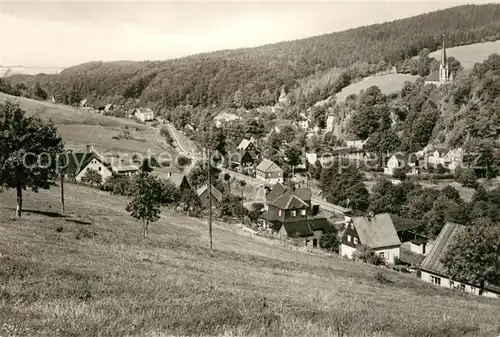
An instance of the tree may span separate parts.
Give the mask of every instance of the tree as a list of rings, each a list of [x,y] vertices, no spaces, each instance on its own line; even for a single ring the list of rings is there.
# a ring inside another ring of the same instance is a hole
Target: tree
[[[365,245],[360,245],[362,246],[357,247],[357,249],[353,254],[353,259],[356,260],[361,260],[362,262],[369,263],[376,265],[381,265],[385,264],[385,260],[377,254],[374,251],[374,250],[369,247]]]
[[[302,157],[301,159],[302,152],[299,147],[294,144],[290,144],[290,145],[286,147],[284,155],[285,155],[286,161],[292,168],[292,169],[302,163]]]
[[[471,168],[465,168],[461,170],[460,171],[458,181],[460,183],[465,187],[469,187],[474,188],[477,186],[477,178],[475,173],[473,169]]]
[[[98,187],[102,185],[103,179],[100,173],[96,170],[92,169],[88,169],[85,174],[82,178],[82,181],[88,184],[93,187]]]
[[[406,171],[407,173],[407,169],[406,167],[402,167],[400,168],[395,168],[393,171],[393,177],[394,179],[405,180],[407,176]]]
[[[34,93],[35,97],[42,100],[46,100],[48,97],[47,93],[41,87],[39,82],[37,82],[35,86]]]
[[[500,284],[500,230],[496,227],[492,226],[490,221],[486,220],[481,220],[479,224],[464,228],[457,234],[444,255],[442,261],[451,279],[479,286],[479,295],[483,294],[486,282],[497,285]]]
[[[45,123],[37,117],[27,117],[17,104],[8,101],[0,104],[0,187],[15,188],[17,195],[17,202],[16,215],[21,218],[22,206],[22,191],[28,188],[36,192],[41,188],[47,189],[55,183],[57,163],[57,155],[62,152],[63,148],[62,140],[57,134],[56,128],[52,122]]]
[[[339,252],[340,240],[338,236],[338,232],[337,227],[331,225],[330,230],[329,230],[323,233],[320,238],[320,247],[326,250],[337,253]]]
[[[230,181],[231,177],[229,173],[225,172],[223,177],[226,182],[228,186],[228,191],[230,194],[230,187],[231,189]]]
[[[134,177],[131,188],[131,199],[126,208],[130,215],[136,219],[142,221],[143,229],[143,238],[146,238],[148,227],[150,223],[159,220],[161,211],[160,207],[168,203],[170,198],[166,197],[165,187],[161,180],[145,172],[142,172],[135,177]]]

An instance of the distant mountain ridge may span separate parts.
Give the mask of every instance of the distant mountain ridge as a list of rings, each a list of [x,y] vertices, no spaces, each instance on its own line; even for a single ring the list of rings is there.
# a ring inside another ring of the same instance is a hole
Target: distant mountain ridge
[[[441,45],[443,33],[447,36],[447,43],[450,47],[500,39],[500,5],[496,4],[460,6],[390,22],[355,28],[340,32],[303,39],[266,45],[260,47],[221,51],[194,55],[177,59],[162,61],[118,62],[92,62],[65,69],[58,75],[43,75],[33,76],[15,75],[8,78],[13,84],[24,83],[31,87],[38,81],[49,94],[61,99],[74,91],[80,96],[99,103],[110,102],[127,105],[136,104],[138,99],[143,104],[167,108],[185,104],[196,106],[233,106],[251,108],[271,104],[277,100],[283,85],[287,91],[298,86],[298,80],[332,69],[345,69],[353,66],[361,68],[380,67],[396,65],[418,54],[424,47],[434,52]],[[360,71],[355,74],[347,74],[341,84],[330,87],[321,96],[326,97],[337,92],[350,83],[351,77],[368,72]]]
[[[37,75],[42,73],[49,74],[59,74],[65,67],[58,67],[36,66],[10,65],[4,66],[0,64],[0,77],[5,77],[15,75]]]

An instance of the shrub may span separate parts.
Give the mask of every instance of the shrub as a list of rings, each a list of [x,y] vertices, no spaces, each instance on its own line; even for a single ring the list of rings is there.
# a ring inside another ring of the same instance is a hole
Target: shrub
[[[101,190],[107,191],[114,195],[130,196],[131,179],[127,176],[112,176],[107,179],[102,186]]]
[[[377,282],[384,284],[391,284],[395,282],[391,280],[381,272],[380,271],[376,273],[374,277]]]
[[[321,238],[320,239],[320,247],[326,250],[337,253],[339,252],[340,241],[338,235],[336,226],[332,226],[330,230],[322,234]]]
[[[370,263],[374,265],[381,265],[385,264],[385,259],[376,254],[375,253],[372,249],[367,246],[363,245],[359,247],[358,247],[357,251],[353,253],[353,259],[356,260],[361,260],[361,261],[366,263]]]

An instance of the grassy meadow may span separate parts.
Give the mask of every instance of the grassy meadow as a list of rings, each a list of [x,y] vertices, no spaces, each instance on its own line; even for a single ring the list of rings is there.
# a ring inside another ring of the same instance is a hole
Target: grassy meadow
[[[358,82],[353,83],[346,87],[336,94],[335,99],[339,102],[343,102],[349,95],[354,94],[359,95],[361,90],[365,90],[370,87],[375,85],[379,87],[383,94],[388,95],[396,93],[400,91],[406,81],[415,82],[419,76],[415,76],[408,74],[387,74],[385,75],[373,76],[367,77]]]
[[[0,102],[9,99],[18,102],[21,108],[31,115],[37,115],[43,119],[52,119],[57,126],[59,135],[63,138],[67,148],[78,150],[83,150],[87,144],[92,145],[98,150],[104,152],[132,152],[146,153],[150,150],[154,153],[164,152],[175,153],[174,149],[163,140],[158,129],[151,126],[138,123],[132,120],[94,114],[74,107],[12,96],[0,93]]]
[[[485,61],[491,54],[496,53],[500,53],[500,41],[478,43],[469,45],[459,46],[451,48],[446,48],[447,58],[452,56],[459,60],[462,66],[466,72],[472,70],[475,63],[480,63]],[[441,49],[438,49],[429,55],[437,60],[441,60]]]
[[[141,226],[124,211],[126,199],[81,186],[67,184],[66,189],[66,215],[59,215],[59,188],[25,194],[24,207],[26,211],[20,220],[14,218],[15,191],[4,191],[0,196],[0,336],[225,336],[399,336],[403,337],[440,336],[497,336],[500,332],[500,301],[433,287],[414,278],[383,268],[349,261],[325,254],[292,251],[271,240],[249,236],[245,231],[229,225],[216,224],[214,230],[214,251],[207,249],[208,235],[206,220],[186,217],[165,210],[157,223],[152,224],[146,241],[141,239]]]

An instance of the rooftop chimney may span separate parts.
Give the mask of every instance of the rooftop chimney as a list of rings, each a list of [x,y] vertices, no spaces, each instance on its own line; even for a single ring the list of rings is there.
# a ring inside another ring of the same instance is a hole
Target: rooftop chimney
[[[375,215],[373,211],[371,211],[369,212],[367,217],[370,222],[372,219]]]

